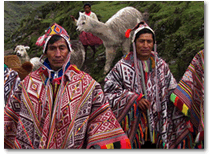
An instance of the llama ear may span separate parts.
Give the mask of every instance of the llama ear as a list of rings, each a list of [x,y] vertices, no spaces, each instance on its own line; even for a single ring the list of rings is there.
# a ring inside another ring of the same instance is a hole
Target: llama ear
[[[79,13],[79,18],[83,19],[81,20],[86,20],[86,17],[84,13],[80,12]]]
[[[29,50],[31,48],[28,46],[23,47],[27,50]]]
[[[14,52],[15,53],[16,53],[18,48],[19,48],[19,45],[15,47]]]
[[[84,14],[85,13],[79,12],[79,16],[83,16]]]

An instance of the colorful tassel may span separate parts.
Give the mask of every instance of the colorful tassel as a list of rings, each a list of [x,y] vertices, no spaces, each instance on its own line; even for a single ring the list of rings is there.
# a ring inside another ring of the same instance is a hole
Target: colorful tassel
[[[130,130],[129,129],[129,115],[126,115],[126,131]]]
[[[130,37],[130,33],[132,30],[131,29],[127,29],[127,31],[125,33],[125,37],[128,38]]]
[[[140,124],[139,123],[140,134],[141,132],[141,137],[144,138],[144,135]]]
[[[152,138],[153,138],[152,142],[155,143],[155,130],[153,130],[153,134]]]
[[[106,145],[107,149],[114,149],[114,147],[113,143],[108,144]]]
[[[179,110],[186,116],[190,117],[190,111],[187,105],[182,102],[173,92],[170,97],[170,99]]]

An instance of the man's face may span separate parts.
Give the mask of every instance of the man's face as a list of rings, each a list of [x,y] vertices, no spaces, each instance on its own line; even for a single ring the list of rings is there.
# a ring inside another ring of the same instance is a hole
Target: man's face
[[[85,12],[88,13],[90,12],[91,9],[92,8],[86,5],[84,8]]]
[[[56,71],[61,68],[64,64],[66,60],[67,56],[69,52],[67,45],[67,44],[64,38],[61,38],[61,39],[57,41],[52,44],[48,44],[48,46],[47,50],[46,55],[50,63],[51,68],[55,71]]]
[[[141,34],[139,37],[139,38],[136,39],[136,50],[138,59],[143,60],[147,60],[150,56],[151,52],[153,48],[154,42],[153,44],[153,39],[152,34],[148,33],[143,33],[145,34]]]

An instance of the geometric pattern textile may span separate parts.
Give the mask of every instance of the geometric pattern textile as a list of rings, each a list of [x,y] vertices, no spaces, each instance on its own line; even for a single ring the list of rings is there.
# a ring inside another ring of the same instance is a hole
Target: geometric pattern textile
[[[63,79],[58,89],[56,98],[53,103],[53,91],[50,82],[46,82],[46,77],[44,73],[49,69],[44,66],[33,72],[28,75],[15,91],[10,101],[6,106],[4,112],[4,140],[5,148],[30,149],[71,149],[94,148],[131,148],[129,140],[119,124],[105,99],[104,94],[99,84],[89,75],[77,69],[75,65],[70,65],[62,77]]]
[[[143,91],[143,87],[141,81],[142,78],[140,74],[138,79],[136,78],[136,74],[134,66],[134,59],[133,52],[130,52],[116,64],[110,72],[105,79],[104,91],[105,95],[108,100],[115,115],[125,132],[128,136],[131,142],[132,148],[141,148],[141,145],[145,143],[145,141],[151,141],[151,138],[153,138],[153,142],[157,144],[157,148],[176,148],[181,141],[180,133],[186,133],[187,128],[182,125],[186,123],[185,122],[184,116],[170,101],[170,95],[176,87],[177,85],[176,81],[170,71],[168,66],[164,60],[158,57],[156,64],[157,69],[158,89],[156,89],[155,74],[155,70],[153,67],[147,74],[146,80],[146,84],[147,99],[152,103],[149,109],[150,121],[147,118],[147,113],[143,112],[138,108],[137,101],[141,99],[144,96]],[[155,60],[155,54],[152,50],[151,59]],[[152,134],[152,137],[149,136],[149,130]],[[138,61],[140,64],[141,62],[139,59]],[[148,127],[151,126],[151,129]],[[158,98],[156,97],[158,94]]]
[[[13,92],[17,87],[20,82],[20,79],[17,72],[7,67],[4,70],[4,100],[5,106],[6,104],[9,100],[11,96],[11,95]]]

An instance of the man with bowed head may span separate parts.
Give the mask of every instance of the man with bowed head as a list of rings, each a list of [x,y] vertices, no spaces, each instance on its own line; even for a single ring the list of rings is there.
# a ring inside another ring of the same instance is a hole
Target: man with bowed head
[[[22,81],[7,104],[4,111],[4,148],[31,149],[60,149],[101,148],[105,149],[110,148],[130,148],[130,142],[117,121],[104,97],[104,94],[99,84],[89,75],[79,70],[75,65],[71,65],[70,59],[71,51],[70,38],[65,29],[56,23],[49,27],[45,35],[44,35],[38,39],[36,44],[43,47],[43,54],[42,58],[44,59],[43,65],[37,70],[31,73]]]
[[[130,139],[132,148],[175,148],[174,143],[181,143],[183,137],[179,137],[180,133],[185,132],[182,126],[184,123],[183,115],[170,101],[170,95],[176,87],[177,84],[166,62],[157,55],[156,48],[154,31],[143,21],[136,25],[132,30],[128,29],[125,34],[126,37],[129,37],[131,31],[135,31],[132,39],[133,45],[133,52],[129,53],[119,61],[117,63],[105,78],[104,92],[116,117],[123,129]],[[153,46],[155,50],[153,51]]]

